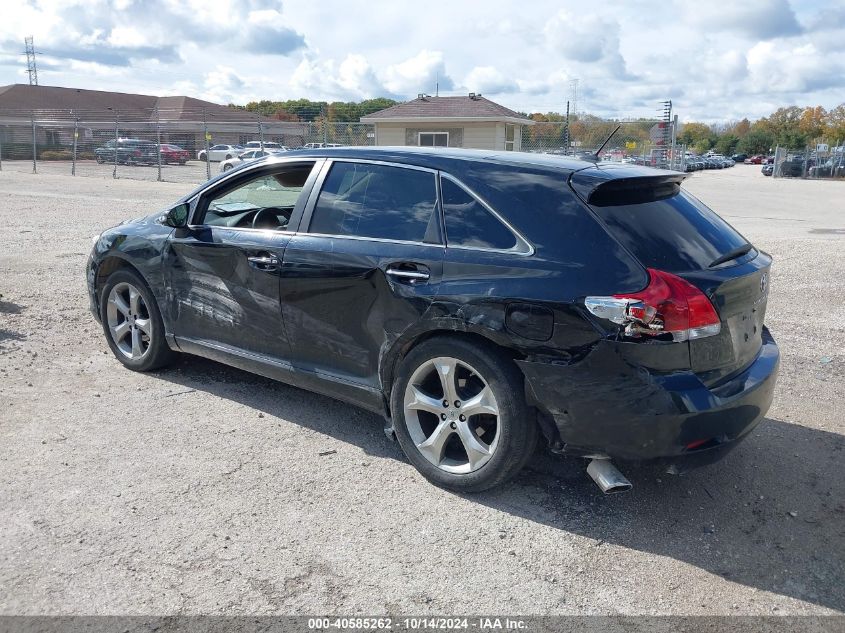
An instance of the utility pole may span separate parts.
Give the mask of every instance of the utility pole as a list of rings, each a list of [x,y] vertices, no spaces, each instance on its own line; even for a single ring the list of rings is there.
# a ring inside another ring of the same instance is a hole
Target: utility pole
[[[573,115],[577,117],[578,113],[578,87],[579,79],[576,78],[569,81],[570,93],[570,99],[572,106],[572,111]]]
[[[25,37],[25,52],[27,59],[27,70],[29,77],[29,85],[38,85],[37,69],[36,64],[36,53],[34,47],[34,41],[32,36]]]
[[[567,156],[569,154],[570,142],[570,103],[571,102],[567,101],[566,106],[566,115],[564,133],[564,151]]]

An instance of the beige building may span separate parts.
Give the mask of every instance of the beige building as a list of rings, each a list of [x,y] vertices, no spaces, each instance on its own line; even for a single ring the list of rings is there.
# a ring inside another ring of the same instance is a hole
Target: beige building
[[[519,151],[521,146],[522,127],[536,124],[533,120],[474,93],[465,96],[435,97],[420,94],[416,99],[362,117],[360,122],[373,124],[375,129],[375,144],[381,146],[416,146],[457,147],[492,150]]]

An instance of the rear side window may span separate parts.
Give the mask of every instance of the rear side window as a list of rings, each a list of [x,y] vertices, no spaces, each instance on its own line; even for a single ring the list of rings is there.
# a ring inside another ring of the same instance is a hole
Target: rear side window
[[[670,197],[655,196],[649,201],[637,201],[650,196],[630,195],[633,204],[590,205],[592,209],[602,220],[613,236],[638,258],[643,265],[670,272],[681,272],[706,269],[716,260],[748,243],[741,235],[715,213],[694,197],[681,190]]]
[[[434,174],[426,171],[372,164],[335,162],[332,166],[317,200],[309,229],[311,233],[354,236],[420,242],[437,240],[436,187]]]
[[[475,198],[451,180],[444,177],[440,180],[448,245],[455,246],[500,249],[506,250],[516,246],[516,239],[513,233],[507,228]]]

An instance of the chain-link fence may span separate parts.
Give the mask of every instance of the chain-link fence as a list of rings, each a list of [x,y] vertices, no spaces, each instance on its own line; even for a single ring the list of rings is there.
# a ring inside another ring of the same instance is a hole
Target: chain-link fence
[[[231,165],[239,164],[239,157],[249,150],[268,151],[306,147],[375,145],[376,133],[373,125],[356,122],[336,122],[320,117],[312,121],[293,121],[267,117],[256,113],[219,107],[214,109],[184,108],[141,110],[0,110],[0,170],[199,183]],[[507,145],[520,151],[582,156],[594,153],[610,137],[601,152],[601,159],[684,170],[684,148],[675,146],[671,123],[650,120],[620,122],[573,116],[570,120],[538,121],[533,125],[521,126],[521,134],[508,129]]]
[[[201,182],[222,169],[224,161],[234,159],[251,149],[267,151],[329,145],[373,145],[375,137],[372,126],[355,122],[339,123],[320,120],[308,122],[278,120],[243,111],[226,111],[222,108],[213,111],[180,109],[143,111],[0,110],[0,170],[8,170],[183,182]]]
[[[815,145],[797,149],[791,149],[778,146],[775,152],[772,173],[773,177],[821,179],[845,178],[845,147],[842,141],[834,144],[820,142]]]
[[[590,116],[582,117],[572,116],[568,122],[562,117],[558,120],[539,120],[532,126],[523,126],[521,149],[528,152],[582,156],[592,154],[605,143],[599,157],[605,161],[624,162],[685,171],[686,148],[674,144],[675,131],[672,123],[660,120],[612,121]]]

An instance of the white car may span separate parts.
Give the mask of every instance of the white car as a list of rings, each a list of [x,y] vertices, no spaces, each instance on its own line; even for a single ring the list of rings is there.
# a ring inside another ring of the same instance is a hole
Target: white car
[[[288,148],[278,143],[274,142],[263,142],[263,149],[269,151],[287,151]],[[260,141],[251,141],[245,144],[245,149],[249,150],[258,149],[262,149],[262,145]]]
[[[226,172],[242,164],[262,157],[270,154],[271,152],[258,149],[252,149],[242,153],[233,158],[230,158],[221,162],[220,169],[221,172]]]
[[[209,148],[208,153],[208,161],[221,161],[233,158],[244,151],[244,147],[237,145],[232,145],[218,144]],[[204,149],[197,152],[197,159],[201,161],[206,161],[206,150]]]

